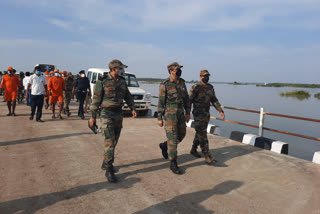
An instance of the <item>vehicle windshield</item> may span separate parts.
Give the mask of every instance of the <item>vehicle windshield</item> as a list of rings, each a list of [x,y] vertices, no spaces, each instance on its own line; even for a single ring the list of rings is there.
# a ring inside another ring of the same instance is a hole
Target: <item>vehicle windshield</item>
[[[55,67],[54,65],[46,64],[39,64],[39,66],[41,70],[41,72],[50,71],[48,72],[53,71],[54,71]]]
[[[135,75],[125,74],[124,77],[126,81],[128,87],[139,87],[138,81],[136,79]]]

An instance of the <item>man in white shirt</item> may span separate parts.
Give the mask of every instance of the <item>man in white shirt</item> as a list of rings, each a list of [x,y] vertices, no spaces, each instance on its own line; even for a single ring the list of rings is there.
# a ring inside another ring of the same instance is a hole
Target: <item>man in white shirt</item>
[[[31,115],[29,119],[33,120],[35,113],[36,108],[37,108],[36,121],[39,122],[45,122],[41,120],[43,104],[44,104],[44,96],[47,96],[47,82],[45,77],[41,75],[41,71],[40,67],[36,67],[35,70],[35,74],[31,76],[28,82],[27,92],[26,97],[26,99],[28,99],[29,93],[28,93],[31,87]]]
[[[27,90],[29,82],[30,76],[30,72],[26,72],[26,75],[24,79],[23,80],[23,84],[25,93],[25,97],[27,93]],[[31,94],[29,90],[28,98],[30,99],[26,99],[26,103],[28,107],[29,106],[31,105]]]

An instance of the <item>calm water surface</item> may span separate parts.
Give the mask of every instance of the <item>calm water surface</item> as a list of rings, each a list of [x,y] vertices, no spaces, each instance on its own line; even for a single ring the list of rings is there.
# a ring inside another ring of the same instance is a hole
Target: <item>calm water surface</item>
[[[293,88],[284,88],[258,87],[251,85],[240,85],[214,84],[216,94],[221,104],[225,106],[255,110],[260,111],[260,107],[264,108],[266,112],[277,113],[309,118],[320,119],[320,101],[312,96],[316,93],[320,93],[320,89],[301,89],[309,92],[311,97],[302,101],[292,98],[282,97],[278,95],[282,92],[286,92],[299,89]],[[320,123],[296,120],[265,115],[265,127],[291,132],[319,138],[320,136]],[[312,161],[313,153],[320,150],[320,142],[272,132],[265,131],[263,136],[273,139],[289,143],[289,155]],[[248,127],[211,119],[210,123],[220,126],[222,136],[226,137],[230,137],[231,131],[240,131],[253,134],[258,135],[258,129]],[[259,124],[259,114],[249,113],[225,109],[226,119],[257,125]],[[141,87],[153,95],[158,97],[159,84],[152,84],[140,83]],[[212,106],[211,111],[211,116],[220,117],[219,113]],[[152,104],[157,104],[157,99],[152,99]],[[193,84],[187,84],[188,91]],[[152,108],[153,111],[157,108]]]

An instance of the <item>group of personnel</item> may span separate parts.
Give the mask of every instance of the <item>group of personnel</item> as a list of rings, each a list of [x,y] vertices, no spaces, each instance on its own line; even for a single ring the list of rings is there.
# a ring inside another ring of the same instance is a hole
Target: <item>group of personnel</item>
[[[192,86],[189,93],[186,87],[185,81],[181,78],[183,66],[175,62],[168,65],[167,68],[170,76],[160,85],[158,107],[158,125],[165,128],[167,140],[159,144],[163,157],[170,160],[170,168],[173,173],[178,174],[182,174],[185,172],[177,165],[177,146],[184,138],[186,134],[186,124],[190,119],[190,112],[193,104],[193,109],[192,113],[194,118],[196,132],[190,153],[197,158],[202,157],[197,151],[198,146],[200,146],[206,162],[209,165],[214,165],[217,161],[210,155],[207,134],[207,128],[210,117],[210,105],[212,104],[224,119],[225,115],[217,98],[213,87],[209,82],[210,73],[206,70],[201,70],[200,75],[200,82]],[[96,118],[100,115],[102,133],[104,136],[104,143],[105,147],[104,156],[101,168],[106,171],[105,175],[109,182],[117,182],[113,165],[114,161],[115,148],[119,139],[122,127],[123,116],[122,111],[123,102],[124,100],[132,111],[133,119],[137,116],[133,99],[128,89],[125,79],[121,75],[128,66],[123,64],[121,61],[114,59],[109,64],[110,72],[97,81],[93,95],[93,99],[91,105],[92,116],[89,122],[90,127],[94,127],[96,123]]]
[[[45,103],[45,109],[51,108],[52,112],[52,119],[56,118],[56,105],[58,102],[58,118],[63,120],[62,112],[66,114],[68,117],[71,115],[69,106],[71,99],[74,99],[74,95],[76,94],[79,105],[78,116],[84,119],[84,113],[87,112],[87,106],[90,101],[91,93],[89,80],[85,75],[84,69],[79,72],[79,77],[75,81],[71,72],[64,71],[60,72],[57,68],[53,71],[48,71],[42,72],[40,67],[35,67],[32,75],[29,71],[24,76],[24,72],[20,72],[19,76],[15,74],[17,72],[12,67],[8,67],[8,69],[3,76],[0,71],[0,82],[1,80],[0,93],[4,93],[4,100],[7,104],[9,112],[6,116],[17,116],[15,112],[16,105],[16,101],[18,98],[18,103],[23,103],[23,98],[25,97],[27,105],[31,107],[30,120],[33,120],[36,115],[36,122],[45,122],[41,119],[43,106]],[[84,102],[87,101],[85,109],[84,108]]]

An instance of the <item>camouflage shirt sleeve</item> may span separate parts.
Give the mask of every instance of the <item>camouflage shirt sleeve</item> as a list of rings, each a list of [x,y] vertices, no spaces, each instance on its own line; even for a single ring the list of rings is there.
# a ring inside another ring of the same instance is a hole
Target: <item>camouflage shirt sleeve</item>
[[[126,90],[124,98],[128,106],[131,110],[135,110],[134,101],[134,100],[126,84],[125,85],[125,89],[126,87],[125,91]]]
[[[194,101],[196,94],[194,93],[196,93],[195,89],[195,85],[191,87],[189,94],[190,108],[194,102]]]
[[[162,83],[161,82],[159,90],[158,107],[158,120],[162,120],[163,115],[165,107],[166,93],[166,89],[164,84]]]
[[[213,96],[212,97],[211,102],[216,109],[217,111],[222,112],[223,112],[222,107],[221,109],[221,105],[218,100],[215,94],[214,88],[212,88],[213,92]]]
[[[185,83],[183,83],[183,87],[185,88],[184,92],[185,91],[184,97],[183,102],[184,100],[184,106],[186,114],[186,115],[190,115],[191,108],[191,104],[189,98],[188,91]]]
[[[103,99],[104,91],[103,85],[102,81],[98,80],[96,83],[96,84],[93,96],[92,103],[90,109],[92,112],[92,118],[96,119],[97,115],[98,115],[99,109]]]

